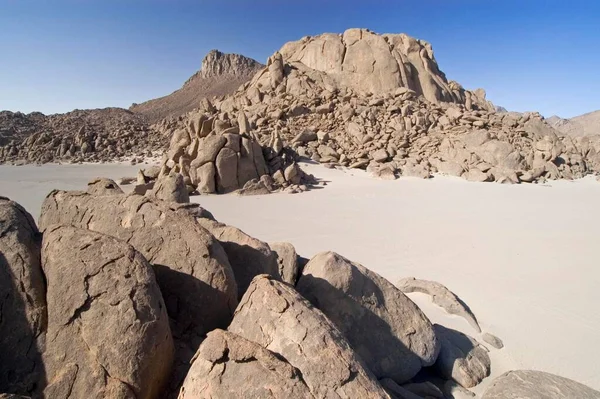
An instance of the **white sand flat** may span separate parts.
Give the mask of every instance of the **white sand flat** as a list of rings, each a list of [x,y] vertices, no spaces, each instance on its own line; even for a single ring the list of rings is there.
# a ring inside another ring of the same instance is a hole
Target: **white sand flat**
[[[290,241],[301,255],[310,257],[320,251],[333,250],[376,271],[393,282],[403,277],[411,276],[439,281],[455,292],[474,312],[484,332],[495,334],[504,341],[505,349],[491,349],[493,377],[514,368],[539,369],[577,380],[600,390],[600,347],[596,344],[600,334],[600,235],[600,183],[591,178],[573,182],[559,181],[544,185],[526,185],[510,186],[488,183],[471,183],[457,178],[437,177],[428,181],[410,178],[393,181],[376,180],[357,170],[330,170],[318,165],[302,165],[308,172],[329,182],[326,187],[301,194],[274,194],[265,196],[241,197],[234,195],[193,197],[221,221],[236,226],[264,241]],[[84,189],[88,180],[97,176],[111,177],[134,176],[139,166],[119,165],[18,166],[0,166],[0,194],[20,202],[37,218],[43,197],[53,188]],[[462,318],[447,315],[433,305],[426,295],[410,294],[433,320],[482,339]],[[489,378],[474,391],[479,392],[490,382]]]

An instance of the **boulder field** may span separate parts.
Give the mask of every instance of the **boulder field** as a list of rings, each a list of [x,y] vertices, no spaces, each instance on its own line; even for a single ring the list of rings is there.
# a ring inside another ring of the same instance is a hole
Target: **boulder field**
[[[93,179],[85,192],[52,191],[44,201],[38,226],[21,205],[0,197],[0,333],[0,398],[257,398],[454,398],[475,396],[469,389],[488,377],[493,366],[488,351],[503,350],[500,339],[482,330],[470,310],[449,289],[437,283],[406,278],[396,286],[365,267],[333,252],[323,252],[304,262],[290,243],[266,243],[234,227],[217,222],[208,211],[177,197],[168,200],[132,193],[127,195],[110,179]],[[600,398],[600,392],[568,379],[538,371],[518,370],[506,373],[491,382],[483,398]],[[471,322],[472,332],[468,335],[432,322],[404,292],[430,293],[437,304]]]

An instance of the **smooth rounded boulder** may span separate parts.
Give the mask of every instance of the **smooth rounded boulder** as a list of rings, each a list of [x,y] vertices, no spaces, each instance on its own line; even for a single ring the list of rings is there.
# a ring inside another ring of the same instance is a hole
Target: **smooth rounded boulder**
[[[314,397],[327,398],[389,398],[372,373],[366,369],[361,359],[357,356],[341,333],[322,312],[315,308],[292,287],[267,275],[261,275],[254,278],[236,310],[233,320],[228,330],[256,343],[286,359],[294,367],[298,369]]]
[[[151,267],[145,258],[131,246],[112,237],[91,231],[65,226],[50,226],[44,233],[42,248],[42,265],[47,282],[48,329],[43,357],[48,383],[44,390],[44,396],[50,398],[83,397],[138,398],[160,398],[169,377],[172,365],[174,348],[165,305]]]
[[[0,392],[24,394],[30,394],[43,375],[39,338],[46,329],[46,306],[44,278],[40,264],[40,254],[41,236],[32,217],[22,206],[4,197],[0,197]]]
[[[306,264],[296,287],[298,291],[325,314],[345,336],[356,351],[364,360],[371,371],[379,378],[390,378],[399,383],[403,383],[416,375],[422,367],[431,366],[436,360],[440,347],[431,323],[419,308],[395,286],[382,277],[360,265],[332,252],[324,252],[315,256]]]
[[[217,329],[209,333],[197,352],[179,395],[179,399],[222,398],[238,398],[242,399],[267,398],[279,398],[294,399],[313,398],[299,371],[293,367],[289,363],[255,343],[230,332]]]
[[[511,399],[515,398],[528,399],[600,399],[600,392],[573,380],[548,373],[539,371],[527,370],[519,370],[515,371],[510,371],[496,378],[487,389],[481,399]]]

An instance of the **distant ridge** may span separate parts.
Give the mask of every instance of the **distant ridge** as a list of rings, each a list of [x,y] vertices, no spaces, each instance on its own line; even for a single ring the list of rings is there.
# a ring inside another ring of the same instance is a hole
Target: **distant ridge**
[[[599,135],[600,133],[600,110],[567,119],[564,119],[557,116],[553,116],[545,120],[562,134],[574,137],[584,136]]]
[[[216,50],[212,50],[205,57],[202,63],[201,69],[188,79],[181,88],[166,96],[150,100],[140,104],[135,104],[130,107],[130,111],[141,114],[152,124],[168,117],[176,117],[184,114],[198,107],[200,102],[204,98],[218,97],[233,93],[237,88],[251,79],[264,65],[250,58],[237,54],[226,54]]]

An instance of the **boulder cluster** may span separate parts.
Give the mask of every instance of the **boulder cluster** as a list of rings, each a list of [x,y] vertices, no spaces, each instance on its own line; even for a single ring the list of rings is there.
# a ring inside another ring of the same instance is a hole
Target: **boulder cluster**
[[[0,163],[37,163],[60,162],[113,162],[132,159],[136,162],[163,151],[168,139],[156,130],[150,127],[141,116],[120,108],[107,108],[94,110],[77,110],[64,114],[58,114],[46,116],[40,113],[23,114],[6,111],[0,112]]]
[[[201,194],[226,193],[238,190],[242,194],[265,194],[283,188],[292,193],[306,191],[316,180],[302,171],[295,161],[297,157],[294,152],[284,149],[282,141],[264,148],[252,133],[250,126],[243,112],[237,114],[227,113],[213,115],[197,112],[171,123],[164,121],[160,130],[168,133],[171,137],[169,148],[163,158],[157,179],[174,174],[181,174],[190,192],[196,192]],[[211,104],[206,101],[207,107],[212,108]]]
[[[165,120],[157,127],[167,135],[175,135],[194,119],[207,118],[229,123],[239,121],[238,128],[253,135],[261,144],[266,154],[280,152],[282,148],[290,149],[298,155],[327,165],[366,169],[377,177],[392,179],[402,176],[427,178],[436,173],[459,176],[472,181],[495,181],[503,183],[540,182],[549,179],[573,179],[600,172],[600,136],[578,137],[563,136],[553,128],[537,113],[496,112],[496,107],[487,101],[483,90],[467,91],[455,82],[447,80],[439,68],[428,43],[402,35],[379,35],[363,29],[350,29],[341,35],[325,34],[286,44],[268,60],[267,66],[249,82],[227,97],[208,102],[179,120]]]
[[[490,374],[491,364],[488,352],[502,346],[481,343],[477,338],[433,323],[403,291],[433,294],[436,304],[471,321],[475,335],[482,333],[474,316],[459,299],[441,284],[408,278],[395,285],[361,265],[332,252],[321,253],[308,260],[298,255],[291,243],[265,243],[217,220],[199,205],[162,200],[157,197],[125,193],[110,179],[97,179],[89,183],[87,191],[52,191],[43,203],[38,226],[21,205],[0,197],[0,311],[0,393],[0,397],[103,398],[459,398],[475,396],[468,388],[474,387]],[[573,381],[546,373],[514,370],[494,380],[483,398],[600,398],[600,393]],[[485,333],[480,339],[501,344],[499,339]]]

